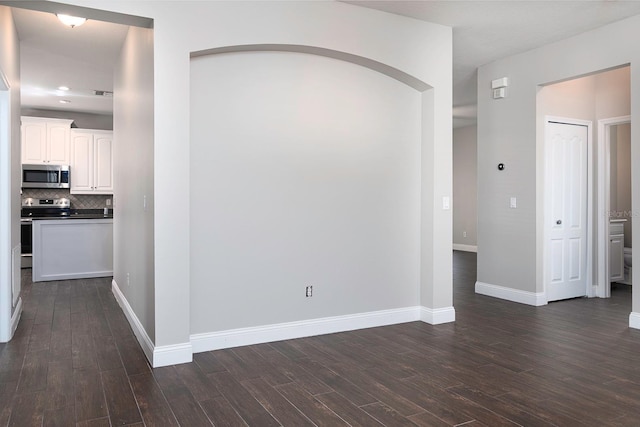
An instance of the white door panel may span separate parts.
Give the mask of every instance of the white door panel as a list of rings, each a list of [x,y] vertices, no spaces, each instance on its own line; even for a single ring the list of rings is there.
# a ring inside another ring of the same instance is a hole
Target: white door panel
[[[584,296],[587,288],[586,273],[587,261],[587,171],[588,127],[582,125],[548,122],[546,128],[547,153],[546,191],[547,205],[544,225],[547,230],[546,271],[545,287],[548,301]]]

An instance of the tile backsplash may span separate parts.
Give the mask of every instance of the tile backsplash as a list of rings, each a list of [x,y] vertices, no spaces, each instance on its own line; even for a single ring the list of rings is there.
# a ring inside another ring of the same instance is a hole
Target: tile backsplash
[[[31,198],[42,199],[46,198],[50,199],[55,198],[66,198],[70,199],[72,209],[101,209],[107,207],[106,202],[108,199],[112,199],[113,195],[86,195],[70,194],[70,190],[58,189],[22,189],[22,198]],[[113,206],[109,206],[110,209]]]

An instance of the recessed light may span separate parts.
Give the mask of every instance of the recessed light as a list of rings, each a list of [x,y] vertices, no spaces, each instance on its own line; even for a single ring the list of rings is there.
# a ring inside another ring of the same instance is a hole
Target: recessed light
[[[70,89],[69,87],[65,86],[60,86],[59,85],[58,90],[65,91],[69,91]]]
[[[64,104],[72,103],[71,102],[70,100],[62,99],[64,100],[59,100],[59,103]]]

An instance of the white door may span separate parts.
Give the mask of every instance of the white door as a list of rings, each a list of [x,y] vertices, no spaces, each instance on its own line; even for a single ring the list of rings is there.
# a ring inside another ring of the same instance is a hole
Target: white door
[[[547,232],[546,263],[546,296],[549,301],[585,296],[587,291],[587,174],[588,126],[547,121],[546,134],[547,170],[545,227]]]

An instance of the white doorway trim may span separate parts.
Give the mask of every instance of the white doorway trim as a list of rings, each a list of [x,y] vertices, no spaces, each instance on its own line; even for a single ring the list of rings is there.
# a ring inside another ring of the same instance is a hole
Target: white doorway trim
[[[12,290],[13,270],[11,248],[11,147],[9,82],[0,69],[0,237],[0,342],[7,342],[12,336],[12,321],[11,317],[12,307]]]
[[[545,137],[544,142],[544,203],[543,216],[544,220],[543,233],[544,237],[543,244],[543,286],[544,298],[548,301],[548,290],[547,275],[550,269],[549,262],[549,251],[550,231],[547,226],[552,220],[550,211],[550,204],[547,197],[550,192],[551,184],[549,177],[548,155],[550,151],[550,142],[546,135],[548,126],[551,122],[582,126],[587,126],[587,224],[586,283],[585,296],[594,298],[595,294],[593,283],[593,198],[594,191],[593,180],[593,139],[592,132],[593,124],[591,121],[555,116],[545,116],[544,125],[544,132]]]
[[[597,187],[597,198],[598,202],[597,206],[598,218],[597,228],[598,232],[597,247],[597,269],[598,275],[596,289],[596,296],[603,298],[609,298],[611,289],[609,279],[609,260],[608,247],[610,200],[610,130],[611,126],[628,123],[631,123],[631,116],[621,116],[606,119],[598,120],[598,170],[603,172],[598,174]]]

